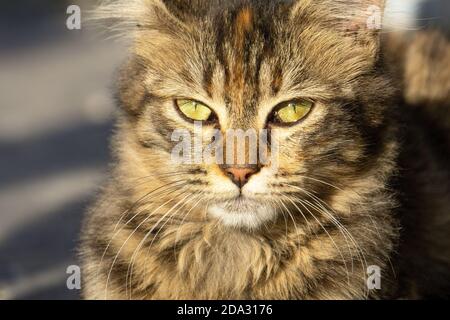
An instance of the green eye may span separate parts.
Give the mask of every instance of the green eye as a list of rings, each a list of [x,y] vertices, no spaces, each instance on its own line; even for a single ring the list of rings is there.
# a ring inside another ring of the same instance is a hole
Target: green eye
[[[192,100],[180,99],[175,101],[180,111],[188,118],[192,120],[199,121],[206,121],[210,120],[211,116],[213,115],[213,111],[205,105],[199,102]]]
[[[302,99],[298,99],[300,100],[291,101],[281,104],[277,111],[275,111],[274,117],[274,121],[279,123],[288,124],[293,124],[299,121],[308,115],[314,104],[314,103],[308,100]]]

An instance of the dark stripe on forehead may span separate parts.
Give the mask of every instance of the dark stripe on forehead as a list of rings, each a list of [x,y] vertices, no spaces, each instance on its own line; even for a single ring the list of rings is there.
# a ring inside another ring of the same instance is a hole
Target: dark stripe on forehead
[[[275,70],[273,74],[273,79],[271,85],[271,87],[272,95],[276,95],[280,90],[283,82],[283,72],[281,68],[281,66],[276,66]]]
[[[259,74],[261,65],[266,53],[266,48],[270,46],[270,32],[267,31],[271,22],[262,20],[266,20],[262,13],[249,7],[243,7],[234,13],[229,34],[226,40],[228,43],[227,51],[225,56],[228,61],[229,73],[225,85],[225,90],[234,105],[235,110],[242,114],[247,108],[255,108],[259,93]]]
[[[234,21],[232,33],[233,38],[231,42],[232,48],[234,54],[230,56],[235,59],[228,64],[231,66],[231,77],[229,82],[227,82],[227,90],[236,108],[243,108],[246,103],[244,95],[244,92],[246,88],[246,82],[251,79],[246,79],[249,71],[249,58],[251,42],[251,34],[253,30],[253,19],[254,17],[253,12],[249,7],[245,7],[236,13],[236,17]]]
[[[214,89],[212,85],[214,68],[212,62],[206,62],[204,65],[203,85],[203,87],[206,92],[207,93],[209,98],[213,98],[213,91]]]
[[[277,51],[276,47],[278,43],[282,44],[279,39],[278,28],[275,22],[277,16],[287,16],[290,8],[286,3],[281,4],[276,1],[260,2],[256,3],[243,1],[241,5],[233,6],[226,8],[215,16],[211,23],[216,41],[213,55],[208,57],[209,61],[204,63],[203,87],[210,96],[216,90],[223,91],[225,103],[236,116],[250,116],[256,112],[262,91],[276,96],[283,84],[283,73],[281,63],[282,57],[276,58]],[[213,88],[213,75],[218,66],[224,71],[224,88]],[[260,73],[262,64],[266,62],[269,67],[266,71],[269,82],[264,84],[267,88],[260,88]]]

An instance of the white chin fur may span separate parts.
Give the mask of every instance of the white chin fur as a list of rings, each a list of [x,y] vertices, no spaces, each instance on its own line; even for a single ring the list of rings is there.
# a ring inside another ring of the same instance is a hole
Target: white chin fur
[[[274,219],[276,213],[274,209],[270,207],[256,204],[254,204],[241,209],[234,208],[230,208],[225,205],[214,205],[209,207],[208,212],[210,215],[218,219],[226,226],[238,228],[242,228],[255,229],[259,227],[266,222]]]

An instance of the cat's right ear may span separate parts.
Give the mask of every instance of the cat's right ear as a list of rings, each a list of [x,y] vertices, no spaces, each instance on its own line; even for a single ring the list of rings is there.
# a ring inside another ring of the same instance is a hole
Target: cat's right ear
[[[169,77],[171,71],[167,63],[175,64],[181,60],[182,47],[188,43],[189,30],[182,22],[169,11],[162,0],[109,0],[104,2],[93,12],[91,20],[108,28],[108,32],[118,37],[132,40],[131,53],[127,62],[123,65],[119,73],[116,97],[120,105],[129,115],[136,116],[140,115],[149,98],[147,78],[150,70],[159,70]]]
[[[94,10],[90,16],[90,20],[98,23],[107,27],[109,32],[121,37],[132,38],[138,37],[139,33],[145,31],[156,31],[162,34],[177,36],[182,29],[187,29],[185,25],[169,11],[162,0],[105,0]]]

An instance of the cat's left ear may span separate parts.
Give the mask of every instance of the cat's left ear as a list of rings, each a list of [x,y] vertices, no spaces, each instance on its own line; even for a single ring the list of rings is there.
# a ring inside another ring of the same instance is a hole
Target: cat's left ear
[[[383,27],[383,20],[385,8],[385,0],[337,0],[339,1],[334,1],[335,5],[341,4],[341,11],[337,7],[336,10],[337,28],[339,28],[350,35],[359,36],[378,37],[380,32]]]
[[[293,10],[293,14],[311,13],[314,17],[342,34],[353,38],[360,44],[372,46],[378,44],[380,32],[383,26],[383,20],[386,0],[331,0],[309,1],[299,0]]]

